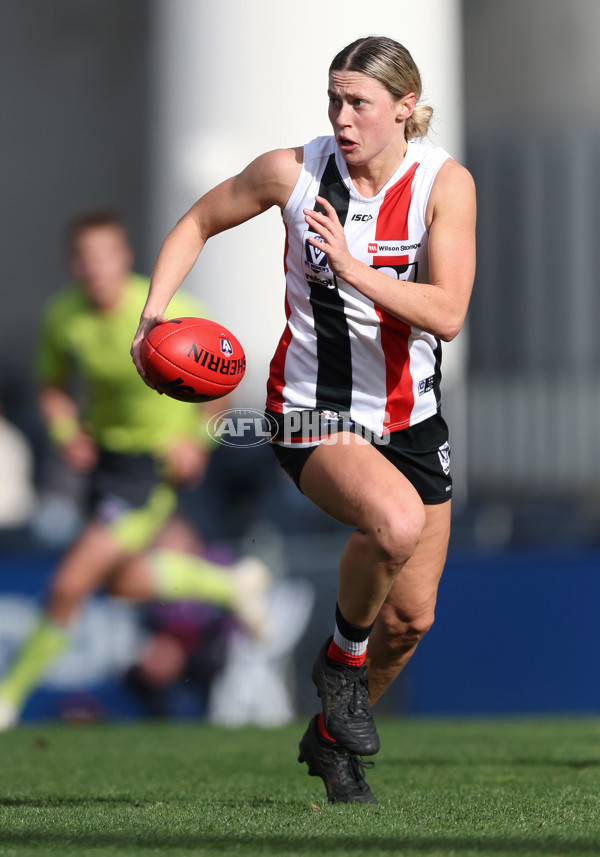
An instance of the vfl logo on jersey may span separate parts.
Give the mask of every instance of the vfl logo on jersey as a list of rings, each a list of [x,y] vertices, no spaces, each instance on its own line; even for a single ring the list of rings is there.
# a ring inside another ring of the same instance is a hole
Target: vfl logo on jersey
[[[329,270],[328,262],[326,253],[318,247],[312,245],[308,239],[319,239],[319,236],[313,232],[306,231],[304,234],[304,264],[316,273],[322,273]]]
[[[450,447],[448,442],[446,441],[443,445],[439,447],[438,454],[443,471],[445,475],[448,475],[450,471]]]
[[[233,348],[230,341],[229,341],[224,334],[221,334],[220,343],[220,350],[224,355],[229,356],[233,353]]]
[[[420,243],[408,244],[397,241],[380,241],[376,242],[368,242],[368,253],[375,255],[401,255],[413,250],[417,250],[421,245]]]

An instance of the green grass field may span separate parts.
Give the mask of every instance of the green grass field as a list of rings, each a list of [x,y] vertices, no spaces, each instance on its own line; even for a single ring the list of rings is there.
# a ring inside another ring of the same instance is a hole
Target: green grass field
[[[329,805],[320,779],[308,777],[306,766],[297,764],[297,744],[305,723],[270,731],[258,729],[226,730],[199,724],[59,726],[27,727],[0,735],[0,855],[165,855],[235,854],[240,855],[406,855],[596,855],[600,854],[600,719],[509,720],[462,720],[389,720],[380,722],[382,749],[368,778],[380,805]]]

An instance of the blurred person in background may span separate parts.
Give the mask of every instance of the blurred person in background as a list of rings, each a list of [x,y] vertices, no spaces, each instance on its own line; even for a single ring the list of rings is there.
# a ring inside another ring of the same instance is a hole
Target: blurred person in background
[[[34,465],[33,454],[27,437],[11,422],[7,419],[0,406],[0,530],[9,530],[24,527],[29,523],[34,512],[36,499],[36,491],[34,483]]]
[[[323,778],[330,801],[376,803],[365,777],[360,756],[376,754],[380,743],[370,708],[400,672],[431,625],[449,538],[452,484],[448,430],[441,413],[441,342],[453,339],[465,321],[475,270],[475,193],[471,175],[444,150],[417,140],[427,134],[432,109],[420,103],[421,76],[408,50],[390,38],[369,37],[350,44],[335,57],[329,71],[329,117],[334,133],[297,148],[270,151],[203,196],[169,233],[158,255],[147,300],[131,352],[142,378],[141,342],[154,325],[161,322],[174,295],[209,238],[277,206],[285,223],[286,327],[273,359],[267,391],[268,416],[278,424],[272,446],[281,463],[304,494],[331,517],[355,528],[340,560],[334,634],[323,645],[311,673],[324,709],[313,717],[300,743],[299,761],[308,763],[309,774]]]
[[[64,463],[74,471],[88,475],[89,506],[87,522],[61,560],[53,576],[42,614],[0,684],[0,729],[14,726],[29,695],[54,659],[69,645],[69,628],[86,599],[101,586],[114,594],[138,601],[151,599],[208,601],[232,610],[250,632],[260,634],[264,628],[269,570],[256,558],[241,559],[231,571],[185,551],[166,549],[146,550],[177,507],[177,488],[202,481],[213,445],[206,432],[206,421],[200,407],[158,395],[141,382],[129,357],[129,345],[148,291],[148,279],[133,272],[133,254],[121,216],[111,211],[91,211],[74,218],[67,228],[67,245],[73,281],[50,301],[43,316],[37,361],[40,411],[50,437]],[[173,316],[205,315],[201,306],[183,294],[172,304]]]
[[[185,717],[205,717],[213,681],[226,665],[229,643],[236,630],[235,618],[227,608],[227,598],[222,603],[203,601],[177,601],[151,600],[143,605],[140,620],[146,636],[135,661],[126,674],[126,684],[138,697],[148,716],[160,718]],[[223,566],[231,565],[233,561],[230,550],[219,544],[206,545],[199,530],[177,512],[164,526],[153,545],[153,550],[163,551],[163,555],[209,558]]]

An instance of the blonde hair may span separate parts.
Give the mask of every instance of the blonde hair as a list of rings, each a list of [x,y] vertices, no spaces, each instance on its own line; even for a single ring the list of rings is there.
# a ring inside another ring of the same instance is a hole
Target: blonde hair
[[[399,100],[410,92],[415,92],[417,104],[411,116],[405,121],[405,138],[422,137],[427,134],[433,110],[430,106],[418,103],[421,96],[422,88],[420,73],[410,53],[404,46],[390,38],[381,36],[371,36],[359,39],[347,46],[335,56],[328,71],[353,71],[361,73],[380,82],[395,100]]]

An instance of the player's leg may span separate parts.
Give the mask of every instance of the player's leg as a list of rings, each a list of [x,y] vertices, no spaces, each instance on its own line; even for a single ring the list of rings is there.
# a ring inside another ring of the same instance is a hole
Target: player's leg
[[[376,449],[355,435],[345,431],[335,443],[321,444],[311,455],[301,471],[300,484],[305,494],[332,517],[355,527],[341,556],[338,578],[338,597],[334,635],[322,648],[313,669],[313,678],[322,701],[323,711],[319,724],[323,736],[335,741],[348,751],[368,756],[379,751],[379,742],[369,703],[365,661],[369,634],[396,577],[417,547],[425,521],[424,507],[417,492],[405,476]]]
[[[359,627],[367,627],[374,622],[399,571],[413,554],[419,542],[426,521],[424,507],[417,492],[405,476],[372,446],[356,435],[345,432],[337,443],[320,444],[303,467],[299,484],[306,496],[333,518],[356,528],[349,538],[340,561],[338,583],[338,605],[347,622]]]
[[[0,685],[0,729],[13,725],[28,696],[55,658],[68,647],[70,627],[80,608],[94,591],[111,582],[121,581],[122,593],[136,599],[161,598],[167,600],[195,599],[218,604],[234,610],[246,627],[257,635],[264,630],[267,610],[266,593],[271,576],[263,563],[249,558],[236,563],[232,572],[198,558],[167,550],[157,551],[150,558],[140,553],[152,540],[174,510],[177,496],[170,486],[160,482],[145,492],[141,506],[128,506],[140,499],[121,496],[118,503],[99,500],[96,518],[87,526],[65,555],[52,578],[45,608]],[[121,494],[126,495],[121,478]]]
[[[369,679],[369,697],[372,705],[392,683],[413,654],[419,642],[433,624],[438,586],[445,564],[450,531],[451,501],[440,504],[425,506],[426,524],[416,550],[397,576],[383,606],[380,611],[369,639],[367,659],[367,671]]]
[[[60,562],[52,578],[44,609],[0,684],[0,728],[7,728],[15,723],[28,696],[54,660],[69,645],[70,627],[81,607],[91,594],[106,583],[117,566],[147,543],[173,511],[176,498],[173,488],[157,481],[159,476],[151,456],[117,456],[113,454],[102,454],[92,482],[93,517]]]
[[[52,578],[45,608],[24,643],[0,685],[0,729],[14,725],[28,696],[56,657],[68,647],[70,625],[83,603],[105,580],[113,568],[124,556],[123,549],[115,542],[106,526],[97,521],[86,526],[80,535],[65,555]]]
[[[441,504],[425,506],[427,522],[416,550],[400,571],[378,616],[369,640],[367,663],[371,704],[378,699],[410,659],[418,644],[433,622],[438,584],[444,567],[450,529],[450,501]],[[319,718],[314,716],[300,743],[299,760],[307,762],[310,774],[323,778],[329,800],[335,802],[377,802],[364,778],[364,766],[360,759],[327,739],[319,725]]]
[[[272,582],[271,572],[263,562],[254,557],[245,557],[227,567],[213,562],[203,556],[204,546],[200,534],[185,520],[175,516],[166,521],[157,519],[150,503],[120,521],[117,534],[122,543],[128,545],[130,550],[128,559],[116,567],[108,583],[109,592],[119,597],[137,601],[155,600],[166,601],[188,600],[209,603],[231,611],[252,636],[263,637],[267,629],[269,588]]]
[[[67,626],[76,618],[77,614],[90,595],[102,586],[112,572],[127,556],[127,551],[114,537],[109,527],[99,521],[93,521],[84,528],[79,537],[67,552],[56,570],[51,581],[46,603],[45,612],[49,619],[60,625]]]
[[[364,444],[359,437],[345,433],[338,444],[319,446],[303,464],[299,477],[301,489],[331,516],[357,528],[349,539],[340,561],[334,638],[322,648],[313,673],[323,704],[323,714],[313,717],[300,743],[299,761],[308,763],[309,773],[323,779],[329,800],[333,802],[377,802],[364,778],[364,765],[355,753],[376,752],[379,743],[370,711],[366,678],[366,646],[371,626],[394,580],[416,548],[425,520],[421,500],[411,484],[378,450]],[[336,702],[342,702],[342,711],[336,711]],[[355,752],[348,752],[348,744]]]
[[[218,606],[233,613],[245,629],[256,639],[264,637],[268,629],[268,594],[272,579],[270,571],[262,561],[253,557],[245,557],[229,566],[217,564],[192,551],[159,546],[145,552],[134,555],[115,569],[109,582],[110,592],[115,596],[137,601],[155,600],[166,601],[197,601]]]

